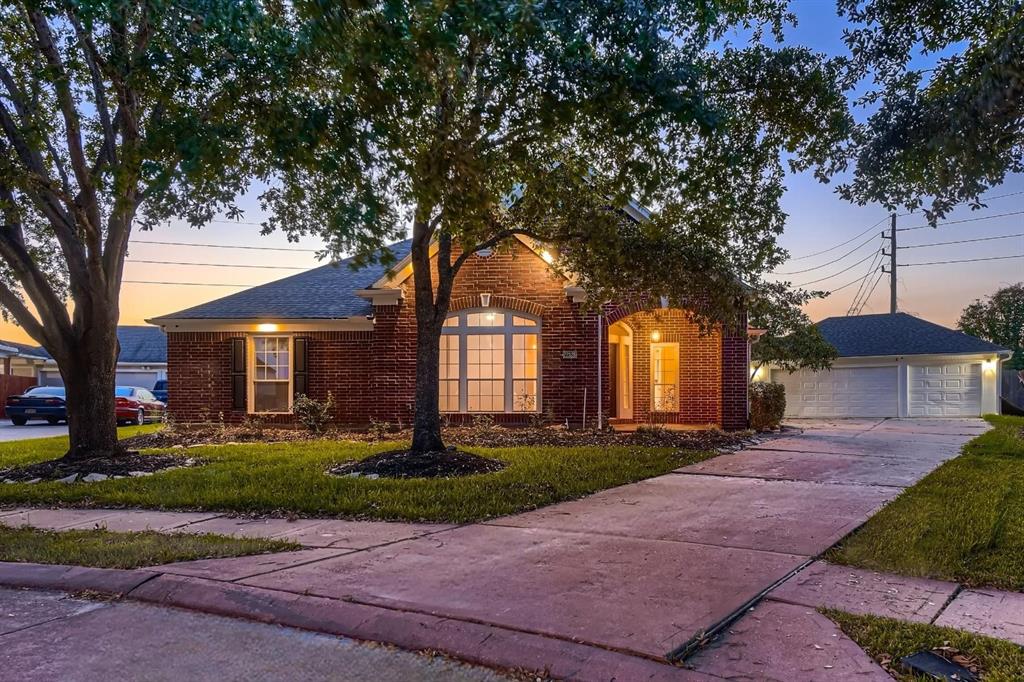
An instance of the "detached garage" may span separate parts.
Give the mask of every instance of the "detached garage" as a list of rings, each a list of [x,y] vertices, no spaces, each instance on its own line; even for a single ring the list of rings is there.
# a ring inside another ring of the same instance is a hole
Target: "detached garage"
[[[831,370],[819,372],[803,370],[791,373],[777,368],[762,369],[757,378],[781,384],[786,387],[787,417],[970,417],[1000,411],[1000,363],[1011,355],[1009,350],[975,337],[902,313],[828,318],[817,325],[821,333],[840,353]]]

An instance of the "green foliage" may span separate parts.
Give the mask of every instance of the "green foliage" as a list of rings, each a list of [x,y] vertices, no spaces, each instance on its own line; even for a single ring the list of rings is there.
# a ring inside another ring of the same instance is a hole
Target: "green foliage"
[[[296,396],[293,403],[292,412],[301,424],[313,433],[321,433],[333,417],[335,402],[332,395],[329,391],[326,400],[316,400],[303,394]]]
[[[773,301],[762,298],[750,308],[750,327],[765,331],[751,346],[751,359],[756,369],[770,364],[791,372],[806,368],[817,370],[829,369],[839,352],[823,338],[819,330],[797,306],[788,301]]]
[[[218,511],[263,514],[292,513],[302,515],[464,523],[531,509],[659,475],[714,456],[712,452],[681,450],[677,447],[599,446],[575,447],[542,446],[462,449],[504,462],[507,467],[498,473],[447,479],[383,479],[347,478],[327,475],[325,471],[345,461],[360,460],[374,454],[408,446],[408,442],[360,443],[326,440],[287,443],[208,446],[188,450],[206,463],[202,466],[177,469],[146,477],[112,480],[88,484],[0,484],[0,505],[29,504],[43,506],[97,506]],[[67,438],[51,438],[0,444],[0,468],[58,457],[67,447]]]
[[[969,442],[960,456],[944,464],[902,494],[873,517],[857,532],[827,554],[832,562],[899,574],[952,580],[972,586],[988,586],[1019,591],[1024,589],[1024,486],[1024,417],[988,416],[987,420],[996,427]]]
[[[1018,682],[1024,670],[1024,649],[1012,642],[949,628],[923,623],[912,623],[884,617],[853,614],[832,609],[822,609],[823,613],[838,624],[844,632],[877,661],[886,661],[891,668],[896,668],[896,678],[902,682],[918,682],[921,678],[900,670],[898,662],[901,658],[923,650],[954,650],[977,664],[982,672],[981,678],[988,682]]]
[[[784,417],[786,404],[785,391],[784,385],[765,382],[756,382],[751,384],[749,393],[750,399],[750,427],[757,431],[779,428]]]
[[[1024,8],[1019,2],[996,0],[957,3],[928,0],[838,0],[839,10],[858,26],[846,33],[846,41],[853,54],[850,75],[852,81],[871,75],[876,86],[861,101],[875,109],[865,124],[857,127],[849,153],[856,163],[853,182],[841,189],[843,195],[862,204],[877,201],[893,209],[900,205],[913,209],[923,206],[925,197],[931,197],[925,213],[934,222],[958,203],[969,202],[978,208],[977,198],[987,188],[1001,183],[1007,173],[1024,172],[1024,83],[1020,70],[1020,55],[1024,53]],[[910,66],[911,59],[922,66]]]
[[[979,337],[1013,350],[1014,354],[1008,365],[1016,369],[1024,369],[1024,283],[1016,283],[999,289],[984,300],[976,300],[964,309],[958,321],[958,328],[966,333]]]
[[[137,532],[113,532],[101,529],[54,531],[26,527],[12,528],[0,525],[0,562],[22,562],[130,569],[182,561],[223,558],[301,549],[300,545],[289,542],[258,538],[236,538],[214,534],[162,533],[153,531]]]

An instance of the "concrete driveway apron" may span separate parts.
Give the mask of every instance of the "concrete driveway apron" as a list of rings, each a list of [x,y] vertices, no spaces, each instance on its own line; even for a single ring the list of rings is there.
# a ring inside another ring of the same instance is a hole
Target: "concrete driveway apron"
[[[812,421],[801,423],[803,434],[779,438],[658,477],[534,511],[290,567],[241,580],[245,584],[490,625],[658,660],[725,618],[860,525],[883,504],[957,452],[963,443],[988,428],[981,420],[908,421],[858,420],[846,422]]]

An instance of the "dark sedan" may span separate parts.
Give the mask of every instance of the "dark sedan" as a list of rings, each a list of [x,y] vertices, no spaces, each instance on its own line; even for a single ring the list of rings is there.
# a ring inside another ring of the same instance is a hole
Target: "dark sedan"
[[[24,394],[7,397],[5,408],[6,414],[14,425],[22,426],[30,420],[43,420],[53,424],[67,420],[67,413],[65,399],[65,391],[64,387],[38,386],[29,389]]]
[[[61,387],[33,387],[21,395],[7,398],[5,410],[14,425],[21,426],[34,419],[47,421],[52,424],[67,420],[67,411],[65,399],[65,389]],[[144,424],[148,422],[156,422],[162,420],[166,408],[165,403],[156,399],[151,391],[145,388],[120,386],[115,389],[114,397],[117,423]]]

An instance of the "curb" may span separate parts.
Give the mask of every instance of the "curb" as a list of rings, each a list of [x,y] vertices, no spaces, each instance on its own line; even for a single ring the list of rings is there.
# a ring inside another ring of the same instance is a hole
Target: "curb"
[[[92,591],[158,605],[347,637],[358,640],[388,643],[409,651],[438,650],[464,661],[499,669],[543,671],[545,676],[568,680],[631,680],[697,682],[719,679],[690,670],[589,645],[501,627],[333,599],[290,593],[211,580],[142,570],[127,570],[48,565],[0,563],[0,585],[68,591]]]

